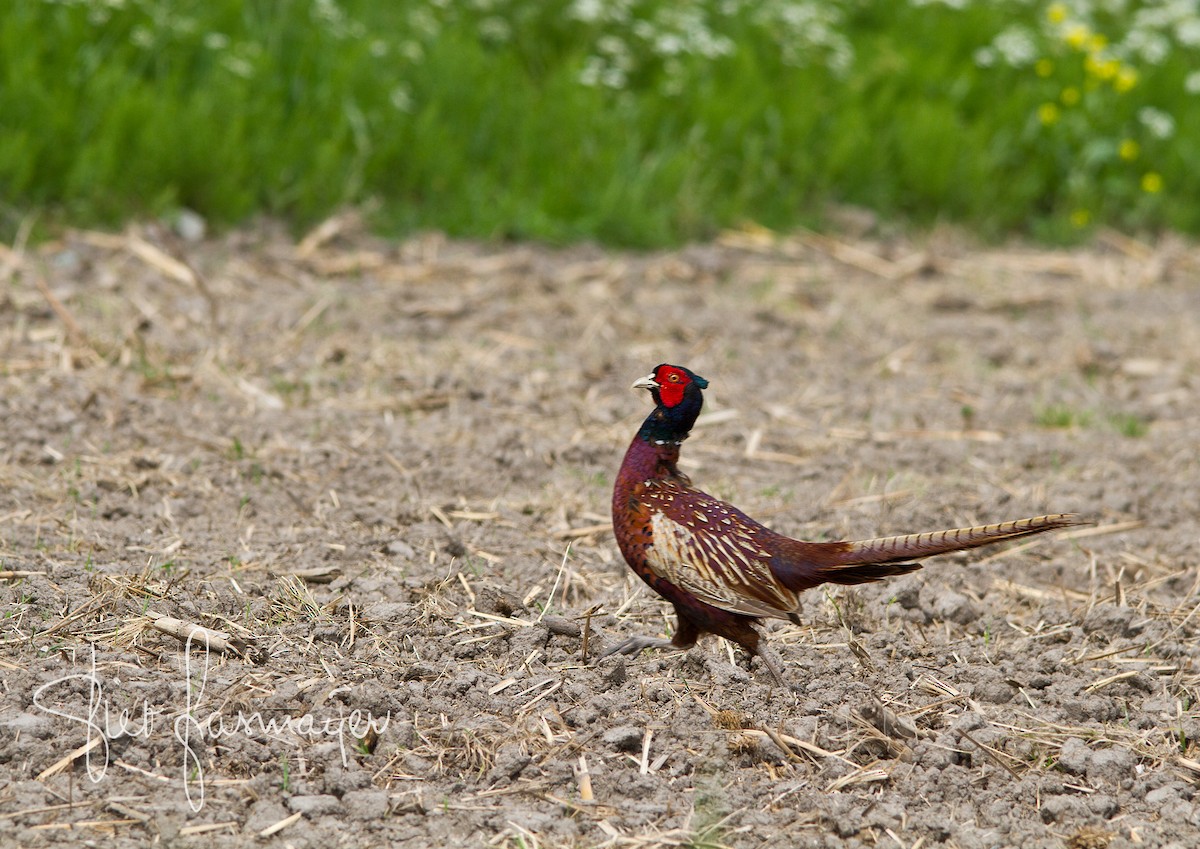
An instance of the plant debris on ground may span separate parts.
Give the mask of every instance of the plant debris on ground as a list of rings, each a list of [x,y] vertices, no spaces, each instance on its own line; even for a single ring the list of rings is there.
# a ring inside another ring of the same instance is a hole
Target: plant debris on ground
[[[1188,847],[1200,827],[1198,517],[1195,500],[1200,414],[1200,250],[1176,241],[1147,244],[1107,233],[1089,250],[971,249],[958,236],[935,233],[922,244],[741,231],[679,251],[644,254],[467,243],[426,235],[397,244],[372,237],[343,215],[297,243],[267,224],[194,245],[149,226],[0,249],[0,643],[0,829],[19,845],[236,845],[747,846],[857,846]],[[607,520],[613,473],[648,404],[627,386],[660,361],[686,363],[711,381],[705,415],[683,452],[694,483],[786,534],[813,539],[880,536],[1075,510],[1094,523],[1019,545],[936,559],[914,574],[874,585],[809,592],[801,625],[768,623],[792,690],[713,637],[691,650],[599,659],[604,648],[634,633],[668,633],[674,617],[620,561]]]

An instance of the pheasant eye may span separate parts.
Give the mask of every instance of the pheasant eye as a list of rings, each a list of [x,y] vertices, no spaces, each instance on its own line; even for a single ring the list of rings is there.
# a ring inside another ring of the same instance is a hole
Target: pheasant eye
[[[668,376],[668,380],[673,383],[678,383],[680,380],[680,375],[677,373],[672,373]]]

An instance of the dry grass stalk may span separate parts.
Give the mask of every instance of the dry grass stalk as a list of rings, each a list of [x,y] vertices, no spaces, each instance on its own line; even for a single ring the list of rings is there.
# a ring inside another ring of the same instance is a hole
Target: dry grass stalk
[[[323,605],[317,602],[310,588],[294,573],[277,578],[276,590],[272,595],[272,608],[289,620],[301,619],[311,621],[322,621],[327,620],[340,603],[340,598],[335,598]]]
[[[577,774],[580,796],[581,800],[585,802],[594,802],[594,797],[590,773],[588,768],[586,756],[582,753],[579,757],[579,763]]]
[[[63,823],[51,823],[32,826],[31,831],[51,831],[85,829],[93,829],[114,831],[117,826],[124,826],[138,824],[138,819],[117,819],[113,820],[98,820]]]
[[[820,758],[828,758],[837,760],[857,768],[858,764],[846,758],[841,754],[827,750],[813,743],[776,731],[773,737],[764,730],[754,729],[743,729],[740,733],[746,735],[769,739],[775,742],[776,738],[789,746]]]
[[[40,632],[39,636],[45,637],[62,631],[82,619],[104,608],[112,603],[111,594],[108,590],[87,600],[74,611],[66,616],[47,630]]]
[[[340,567],[331,564],[290,571],[285,577],[289,576],[297,578],[308,583],[321,584],[329,584],[342,573]]]
[[[84,744],[63,757],[37,775],[36,780],[40,781],[58,774],[69,767],[75,760],[84,756],[102,744],[108,745],[106,739],[101,735],[97,735]]]
[[[1007,772],[1010,776],[1016,780],[1020,780],[1020,775],[1012,768],[1001,760],[999,754],[991,748],[980,743],[963,728],[960,732],[962,736],[975,746],[992,762]]]
[[[851,786],[868,783],[890,780],[890,775],[887,771],[877,768],[860,768],[855,771],[830,782],[825,789],[826,793],[837,792]]]
[[[152,821],[150,815],[146,814],[114,800],[110,800],[106,803],[106,807],[114,813],[124,817],[138,821],[144,825]]]
[[[259,838],[265,838],[270,837],[302,819],[302,811],[297,811],[289,816],[265,828],[258,833]]]
[[[653,729],[648,726],[645,730],[642,743],[641,756],[639,763],[639,773],[643,775],[649,774],[650,770],[649,757],[649,753],[653,736]]]
[[[72,342],[81,346],[91,348],[87,335],[71,313],[49,287],[42,276],[38,275],[35,281],[37,288],[66,329],[69,337]]]
[[[611,532],[612,528],[611,522],[606,522],[575,528],[571,528],[552,532],[551,537],[558,539],[578,539]]]
[[[1193,781],[1200,782],[1200,760],[1179,756],[1174,760],[1178,765],[1183,767],[1189,771],[1188,779]]]
[[[212,629],[179,619],[148,611],[144,617],[138,617],[132,621],[138,629],[147,627],[180,640],[189,645],[203,645],[206,650],[236,655],[252,661],[255,650],[252,641],[232,636],[228,633]]]
[[[218,823],[202,824],[182,827],[178,832],[180,836],[192,836],[224,830],[228,830],[232,833],[237,833],[240,827],[240,823],[232,821]]]
[[[476,610],[466,610],[469,615],[488,620],[492,622],[520,627],[533,627],[536,623],[528,621],[500,615],[487,613]]]
[[[1083,689],[1083,693],[1091,693],[1111,684],[1127,679],[1139,674],[1137,670],[1129,670],[1124,672],[1118,673],[1097,681]]]

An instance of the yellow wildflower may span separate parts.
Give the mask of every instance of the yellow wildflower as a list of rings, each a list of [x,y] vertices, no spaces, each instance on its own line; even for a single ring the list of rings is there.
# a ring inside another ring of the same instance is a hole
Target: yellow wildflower
[[[1038,110],[1038,116],[1040,121],[1043,125],[1048,126],[1056,124],[1060,117],[1060,109],[1055,103],[1047,102],[1041,105]]]
[[[1141,187],[1143,191],[1149,194],[1155,194],[1161,192],[1163,188],[1163,179],[1161,175],[1156,172],[1146,172],[1141,179]]]
[[[1035,71],[1038,76],[1044,78],[1051,76],[1054,70],[1054,64],[1052,60],[1048,58],[1042,58],[1037,61],[1035,65]]]
[[[1107,46],[1108,42],[1107,38],[1102,34],[1096,33],[1092,33],[1088,39],[1088,49],[1093,52],[1098,52],[1102,50]]]
[[[1068,12],[1067,8],[1064,3],[1059,2],[1055,2],[1048,7],[1046,13],[1047,19],[1052,23],[1057,24],[1061,23],[1066,19]]]
[[[1073,211],[1070,215],[1070,221],[1073,226],[1078,229],[1084,229],[1090,222],[1091,216],[1089,210],[1080,208]]]
[[[1136,84],[1138,80],[1138,72],[1134,68],[1127,66],[1122,66],[1118,72],[1113,82],[1114,89],[1120,93],[1125,93],[1132,89]]]
[[[1081,24],[1076,24],[1068,28],[1063,38],[1071,48],[1078,50],[1082,50],[1087,43],[1091,35],[1089,28],[1085,25]]]
[[[1134,139],[1125,139],[1120,143],[1118,151],[1120,158],[1127,161],[1132,161],[1136,159],[1140,152],[1140,146]]]
[[[1121,63],[1115,59],[1104,59],[1101,54],[1089,53],[1084,61],[1085,70],[1089,76],[1102,80],[1114,80],[1121,68]]]
[[[1081,96],[1078,88],[1071,86],[1064,89],[1061,93],[1060,98],[1063,104],[1067,106],[1075,106],[1079,101]]]

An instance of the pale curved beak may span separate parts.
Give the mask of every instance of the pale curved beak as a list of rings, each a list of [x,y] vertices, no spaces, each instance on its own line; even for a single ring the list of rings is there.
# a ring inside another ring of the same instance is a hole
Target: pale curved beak
[[[649,375],[639,379],[632,384],[631,389],[635,390],[640,389],[654,390],[660,388],[660,384],[655,381],[653,373]]]

